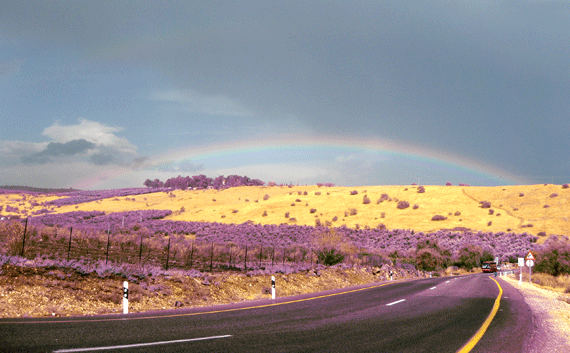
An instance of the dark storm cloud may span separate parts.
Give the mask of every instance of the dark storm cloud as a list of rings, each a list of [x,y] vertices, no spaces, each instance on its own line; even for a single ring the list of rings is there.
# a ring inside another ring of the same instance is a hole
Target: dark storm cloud
[[[567,136],[570,125],[570,60],[570,4],[565,1],[498,2],[494,1],[398,1],[353,2],[245,1],[227,3],[179,1],[164,3],[144,1],[48,2],[9,1],[0,3],[0,31],[37,42],[39,47],[53,46],[78,48],[100,60],[153,67],[167,74],[177,87],[207,96],[222,96],[240,105],[259,121],[281,121],[288,117],[298,119],[307,130],[302,132],[386,138],[446,151],[505,168],[519,175],[551,173],[570,175],[565,154],[570,147]],[[42,162],[48,155],[28,156]]]
[[[44,150],[29,156],[23,156],[21,160],[25,163],[34,164],[43,164],[51,161],[50,157],[72,156],[86,153],[87,151],[95,148],[95,144],[84,139],[77,139],[64,143],[50,142]]]

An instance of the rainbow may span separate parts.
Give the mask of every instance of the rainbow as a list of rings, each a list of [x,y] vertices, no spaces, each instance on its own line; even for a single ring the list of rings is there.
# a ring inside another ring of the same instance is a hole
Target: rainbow
[[[256,158],[266,155],[273,159],[273,163],[294,163],[296,158],[309,160],[313,155],[326,156],[360,154],[385,161],[388,166],[392,163],[406,164],[421,172],[425,177],[431,174],[444,175],[452,175],[465,181],[476,180],[478,185],[494,185],[525,184],[522,180],[506,171],[448,152],[443,152],[421,146],[407,145],[400,142],[384,139],[361,138],[313,137],[282,136],[278,139],[266,140],[235,141],[215,145],[197,146],[167,151],[151,157],[146,167],[147,178],[153,178],[153,171],[159,171],[184,162],[190,161],[195,164],[205,164],[209,166],[217,163],[217,168],[223,168],[224,163],[235,163],[238,167],[240,159],[244,164],[257,164]],[[134,171],[128,169],[120,170],[105,170],[101,175],[80,182],[76,187],[92,188],[99,184],[101,178],[108,179],[122,177]],[[287,161],[275,160],[275,156],[286,156]],[[417,180],[408,178],[400,184],[408,184]],[[187,175],[200,174],[181,171],[180,174]],[[320,182],[335,182],[330,180],[323,180]],[[446,180],[438,182],[442,185]],[[255,178],[255,175],[247,175]],[[171,173],[176,176],[176,172]]]

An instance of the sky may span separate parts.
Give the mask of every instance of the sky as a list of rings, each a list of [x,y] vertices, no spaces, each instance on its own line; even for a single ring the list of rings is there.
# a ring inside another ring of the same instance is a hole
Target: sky
[[[212,177],[235,174],[278,183],[308,184],[329,183],[344,186],[465,183],[484,186],[570,182],[570,2],[566,1],[216,1],[14,1],[0,1],[0,185],[90,189],[142,187],[144,180],[203,174]]]

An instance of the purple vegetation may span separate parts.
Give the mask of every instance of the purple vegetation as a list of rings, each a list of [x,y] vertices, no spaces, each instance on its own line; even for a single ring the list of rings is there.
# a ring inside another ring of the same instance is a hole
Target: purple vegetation
[[[448,218],[442,215],[435,215],[430,219],[433,221],[440,221],[445,220]]]
[[[491,206],[491,202],[487,201],[481,201],[479,202],[481,206],[479,207],[484,208],[490,208]]]
[[[424,186],[418,186],[417,191],[419,193],[425,193],[425,189]]]
[[[405,209],[409,207],[410,206],[409,202],[403,200],[398,202],[397,207],[399,209]]]

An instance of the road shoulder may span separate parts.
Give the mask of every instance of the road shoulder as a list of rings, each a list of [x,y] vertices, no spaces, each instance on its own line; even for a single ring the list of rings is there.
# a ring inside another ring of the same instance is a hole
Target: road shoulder
[[[535,285],[524,282],[519,285],[518,279],[508,277],[498,277],[509,283],[520,292],[531,309],[534,317],[534,325],[532,337],[528,350],[529,353],[560,352],[570,352],[570,304],[558,299],[564,294],[541,288]],[[566,298],[570,297],[566,294]]]

